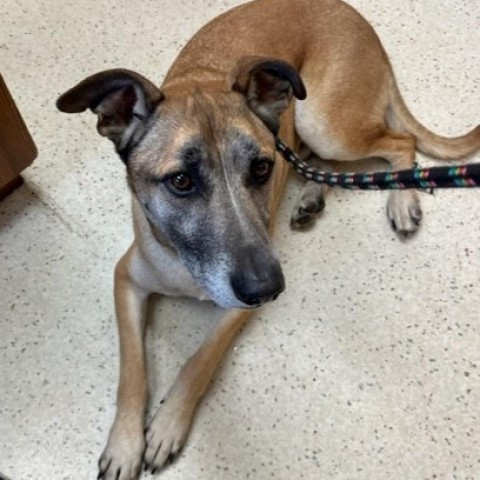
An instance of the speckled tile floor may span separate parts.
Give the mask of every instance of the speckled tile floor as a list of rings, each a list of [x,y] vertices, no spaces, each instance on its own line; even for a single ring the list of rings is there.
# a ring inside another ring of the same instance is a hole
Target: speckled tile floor
[[[478,308],[480,273],[480,192],[450,191],[421,195],[425,217],[419,234],[402,242],[390,230],[385,217],[385,194],[334,191],[317,226],[307,234],[290,232],[287,221],[299,183],[293,178],[282,207],[277,240],[288,284],[287,292],[259,313],[236,340],[198,412],[188,445],[178,462],[161,474],[167,480],[313,479],[418,480],[480,478],[480,330]],[[4,0],[0,9],[0,69],[37,143],[40,155],[25,175],[26,184],[0,205],[0,471],[15,480],[92,479],[114,414],[118,353],[111,292],[113,263],[131,241],[129,200],[122,167],[108,142],[96,137],[93,115],[67,116],[54,110],[56,96],[86,75],[113,66],[132,68],[159,82],[182,44],[207,20],[238,2],[234,0],[126,1],[99,0],[67,1]],[[441,134],[460,134],[480,121],[480,9],[472,0],[351,0],[353,4],[373,23],[392,59],[403,94],[417,117]],[[185,300],[167,300],[156,304],[148,339],[154,404],[170,384],[178,368],[199,343],[217,313],[212,305]]]

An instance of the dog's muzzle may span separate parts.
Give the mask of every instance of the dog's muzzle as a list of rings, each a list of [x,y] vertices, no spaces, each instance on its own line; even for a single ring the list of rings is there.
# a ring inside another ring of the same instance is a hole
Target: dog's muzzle
[[[231,278],[231,287],[236,297],[243,303],[250,307],[257,307],[267,302],[275,300],[285,288],[285,281],[280,264],[276,258],[272,256],[270,251],[249,246],[241,250],[235,270]]]

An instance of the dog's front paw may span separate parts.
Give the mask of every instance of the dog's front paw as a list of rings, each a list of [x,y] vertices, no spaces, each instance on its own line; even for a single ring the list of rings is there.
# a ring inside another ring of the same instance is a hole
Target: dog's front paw
[[[147,428],[146,433],[145,469],[154,474],[167,464],[171,463],[179,453],[185,442],[190,428],[193,412],[193,408],[186,408],[182,403],[171,398],[164,401],[159,408]]]
[[[393,229],[402,234],[407,235],[416,231],[420,223],[422,216],[422,212],[417,193],[411,190],[405,190],[403,191],[394,191],[390,193],[387,203],[387,215],[391,223]]]
[[[112,427],[106,447],[99,460],[99,473],[97,479],[108,480],[137,480],[140,475],[142,460],[145,449],[145,443],[144,434],[141,426],[133,427],[125,423],[116,421]]]

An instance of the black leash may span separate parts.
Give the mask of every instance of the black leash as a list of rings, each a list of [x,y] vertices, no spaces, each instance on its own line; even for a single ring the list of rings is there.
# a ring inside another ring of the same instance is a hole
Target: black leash
[[[276,148],[288,162],[292,163],[295,170],[307,179],[319,183],[350,189],[379,190],[390,189],[412,189],[425,188],[429,189],[442,188],[480,187],[480,163],[474,163],[457,166],[443,166],[427,168],[418,168],[396,171],[388,171],[365,173],[335,173],[322,171],[309,166],[303,161],[280,139],[276,138]]]

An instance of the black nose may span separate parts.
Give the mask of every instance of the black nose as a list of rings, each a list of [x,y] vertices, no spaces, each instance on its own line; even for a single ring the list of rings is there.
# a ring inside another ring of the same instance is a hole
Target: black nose
[[[259,306],[266,302],[275,300],[285,288],[285,280],[279,263],[268,250],[249,246],[243,249],[239,252],[237,264],[234,273],[231,278],[231,286],[237,298],[248,306]]]

